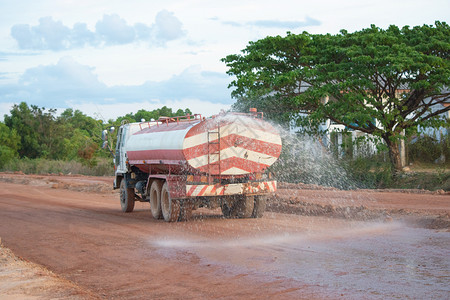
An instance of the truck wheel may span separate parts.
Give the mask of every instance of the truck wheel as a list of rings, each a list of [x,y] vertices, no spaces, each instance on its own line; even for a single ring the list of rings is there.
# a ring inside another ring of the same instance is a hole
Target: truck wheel
[[[180,206],[181,208],[179,219],[179,221],[187,221],[192,218],[192,213],[194,206],[194,205],[193,201],[188,200],[184,200],[181,204]]]
[[[263,215],[266,207],[267,197],[268,196],[254,196],[254,208],[252,213],[252,217],[255,218],[261,218]]]
[[[121,181],[120,186],[120,200],[121,208],[123,212],[132,212],[134,208],[135,202],[135,195],[134,188],[127,188],[126,180],[124,177]]]
[[[236,215],[235,203],[230,196],[226,198],[222,199],[221,204],[221,209],[223,214],[225,218],[235,217]]]
[[[151,185],[150,190],[150,206],[152,215],[155,219],[159,219],[162,218],[161,203],[161,196],[162,182],[159,180],[154,180]]]
[[[250,218],[252,215],[254,208],[254,196],[244,196],[246,195],[239,197],[236,203],[236,215],[240,218]]]
[[[167,182],[165,182],[162,187],[161,194],[161,208],[164,219],[167,222],[173,222],[178,220],[180,212],[180,206],[179,201],[171,199]]]

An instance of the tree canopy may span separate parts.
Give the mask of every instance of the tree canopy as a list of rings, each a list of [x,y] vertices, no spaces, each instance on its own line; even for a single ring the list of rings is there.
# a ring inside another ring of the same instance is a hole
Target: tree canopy
[[[251,43],[239,54],[232,54],[221,60],[229,67],[228,74],[236,77],[231,83],[233,97],[238,98],[234,108],[245,109],[254,106],[266,113],[268,117],[287,124],[293,121],[300,126],[316,124],[329,119],[351,130],[358,130],[382,139],[388,147],[391,161],[396,170],[401,168],[398,144],[402,131],[406,129],[415,129],[419,126],[442,126],[446,121],[440,117],[441,113],[449,111],[450,95],[449,89],[450,73],[449,63],[450,49],[450,27],[447,23],[436,22],[434,26],[424,25],[411,28],[392,26],[385,30],[375,26],[352,33],[343,30],[337,35],[310,34],[306,32],[299,34],[288,33],[285,37],[278,36],[265,38]]]
[[[164,107],[159,108],[149,111],[142,109],[138,110],[135,114],[129,113],[124,116],[117,119],[117,121],[127,120],[131,122],[139,122],[142,120],[150,121],[152,119],[156,120],[162,116],[169,117],[180,116],[184,116],[188,114],[192,114],[191,110],[187,107],[185,110],[179,109],[175,112],[172,111],[172,108],[168,108],[167,106],[162,106]]]

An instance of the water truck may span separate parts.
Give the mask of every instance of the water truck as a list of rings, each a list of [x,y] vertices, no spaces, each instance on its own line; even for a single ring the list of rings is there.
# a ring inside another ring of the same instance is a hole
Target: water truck
[[[224,216],[232,218],[261,218],[265,210],[267,196],[276,192],[277,182],[265,170],[277,160],[281,152],[282,145],[279,132],[269,123],[263,120],[263,114],[251,108],[250,113],[223,113],[206,119],[198,114],[175,117],[162,117],[156,120],[133,123],[123,123],[118,129],[114,160],[115,177],[113,187],[120,190],[120,204],[123,212],[132,212],[136,201],[149,202],[152,216],[157,219],[163,219],[168,222],[186,220],[190,218],[193,210],[202,207],[213,209],[220,207]]]

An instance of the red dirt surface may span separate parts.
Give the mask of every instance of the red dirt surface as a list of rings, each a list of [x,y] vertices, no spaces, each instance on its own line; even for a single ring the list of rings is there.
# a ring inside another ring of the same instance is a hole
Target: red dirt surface
[[[436,229],[450,229],[450,193],[442,191],[433,192],[421,190],[358,190],[344,191],[331,188],[324,188],[316,186],[307,186],[290,184],[281,184],[274,198],[270,201],[268,210],[306,215],[323,216],[340,218],[364,220],[400,218],[413,221],[417,225],[427,228]]]
[[[39,264],[85,291],[81,298],[131,299],[275,299],[348,298],[365,298],[368,289],[363,284],[353,287],[351,282],[343,281],[334,286],[330,282],[356,271],[346,270],[347,265],[325,265],[325,271],[334,274],[323,278],[318,273],[317,280],[308,279],[308,274],[315,274],[317,265],[309,265],[314,257],[300,265],[300,261],[307,255],[319,254],[323,262],[330,258],[322,246],[332,240],[336,248],[347,246],[349,241],[359,244],[361,236],[382,236],[392,231],[405,232],[402,225],[396,225],[396,220],[405,218],[419,227],[440,229],[436,233],[418,232],[446,249],[448,241],[450,202],[450,195],[440,195],[413,193],[324,190],[302,190],[292,186],[278,191],[276,197],[270,201],[268,211],[262,219],[223,219],[219,210],[199,210],[194,212],[194,219],[188,222],[168,223],[152,219],[148,203],[137,203],[133,213],[121,213],[117,192],[111,190],[112,178],[73,176],[7,174],[0,175],[0,235],[3,244],[21,258]],[[445,296],[448,291],[441,287],[441,269],[431,269],[438,274],[430,279],[437,296]],[[412,297],[408,292],[388,291],[383,286],[374,288],[373,295],[389,296]],[[367,220],[382,220],[378,223],[367,223]],[[8,297],[0,292],[0,299]],[[69,299],[63,295],[54,298]],[[448,272],[448,266],[444,265],[444,272]],[[363,262],[369,264],[364,255]]]

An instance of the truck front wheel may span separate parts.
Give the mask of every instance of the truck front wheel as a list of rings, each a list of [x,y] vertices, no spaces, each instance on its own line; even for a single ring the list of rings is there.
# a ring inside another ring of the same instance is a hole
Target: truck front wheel
[[[120,186],[120,200],[121,208],[123,212],[132,212],[134,208],[135,202],[135,195],[134,188],[128,188],[127,185],[126,180],[124,177],[121,181]]]
[[[162,187],[161,194],[161,208],[164,219],[167,222],[174,222],[178,220],[180,213],[180,205],[179,201],[172,199],[171,199],[167,182],[165,182]]]

